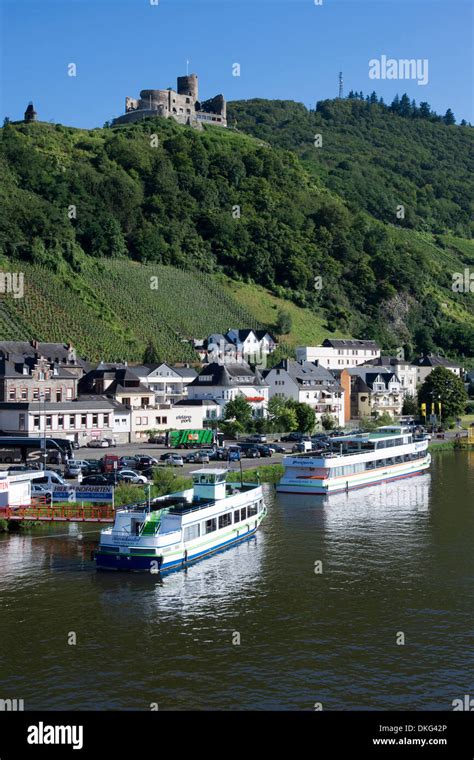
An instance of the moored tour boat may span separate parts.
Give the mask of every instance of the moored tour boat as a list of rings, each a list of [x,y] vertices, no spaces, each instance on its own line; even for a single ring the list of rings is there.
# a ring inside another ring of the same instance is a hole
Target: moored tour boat
[[[288,456],[283,459],[285,470],[276,490],[281,493],[318,494],[326,495],[416,475],[429,468],[431,460],[427,439],[415,440],[412,432],[407,426],[383,426],[375,432],[343,435],[332,438],[330,448],[324,451]]]
[[[267,512],[260,484],[226,483],[227,469],[202,468],[191,473],[193,481],[193,488],[155,499],[149,507],[136,506],[117,510],[113,527],[101,530],[100,543],[95,553],[96,567],[102,569],[131,570],[143,570],[151,572],[164,572],[181,568],[196,560],[249,538],[254,535]]]

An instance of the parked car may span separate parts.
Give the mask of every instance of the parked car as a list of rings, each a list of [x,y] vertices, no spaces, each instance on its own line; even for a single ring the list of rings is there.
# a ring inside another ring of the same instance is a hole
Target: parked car
[[[92,448],[108,448],[109,444],[107,440],[103,439],[92,439],[87,443],[87,447]]]
[[[101,461],[97,459],[86,459],[84,460],[80,460],[84,462],[85,470],[84,474],[88,475],[98,473],[100,473],[101,469]]]
[[[45,499],[48,504],[51,504],[52,500],[53,493],[51,488],[49,488],[45,485],[40,484],[32,481],[31,486],[31,497],[34,499]]]
[[[136,466],[138,461],[138,457],[134,456],[123,456],[119,458],[118,459],[118,464],[119,468],[132,468],[132,469]]]
[[[271,457],[274,452],[272,448],[272,447],[265,445],[261,444],[257,444],[255,448],[259,451],[261,457]]]
[[[204,464],[204,463],[208,464],[210,460],[210,455],[206,452],[196,451],[189,454],[184,457],[184,461],[187,463],[199,463]]]
[[[158,460],[153,457],[146,455],[136,457],[135,469],[137,469],[140,471],[146,470],[151,468],[154,466],[158,465]]]
[[[249,458],[260,458],[261,454],[258,448],[254,446],[246,448],[242,453],[245,456]]]
[[[165,436],[161,435],[156,435],[148,438],[148,443],[157,444],[163,444],[167,441],[166,440]]]
[[[251,442],[259,444],[267,443],[267,439],[266,435],[262,434],[251,434],[247,439],[248,442]]]
[[[272,447],[276,453],[286,453],[287,449],[284,447],[278,444],[271,444]]]
[[[79,481],[82,480],[83,474],[83,464],[81,460],[77,460],[71,459],[68,463],[65,468],[64,475],[65,478],[70,478],[72,479],[77,478]]]
[[[132,470],[126,469],[122,469],[117,472],[117,481],[138,484],[147,484],[148,482],[147,478],[142,474],[140,474]]]
[[[182,456],[175,454],[171,453],[167,453],[160,457],[160,461],[162,464],[176,466],[180,466],[180,467],[184,466],[184,462]]]
[[[302,440],[303,436],[303,434],[298,432],[293,432],[281,437],[281,442],[295,442]]]
[[[26,465],[10,465],[8,468],[8,472],[29,472],[41,469],[41,465],[35,461],[30,464]]]
[[[109,447],[116,447],[117,443],[115,439],[116,438],[105,437],[103,440],[109,443]]]
[[[92,474],[94,475],[89,475],[83,478],[81,485],[84,486],[99,486],[114,485],[116,481],[115,480],[115,474]]]

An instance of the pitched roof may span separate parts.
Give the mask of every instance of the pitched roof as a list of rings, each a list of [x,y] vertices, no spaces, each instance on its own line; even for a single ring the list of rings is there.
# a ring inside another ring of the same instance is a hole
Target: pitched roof
[[[461,365],[445,357],[439,355],[431,354],[427,354],[429,355],[420,356],[411,363],[415,366],[422,367],[432,367],[441,366],[448,367],[461,368]]]
[[[391,356],[380,356],[365,362],[363,366],[368,366],[366,365],[377,366],[383,366],[387,367],[396,366],[404,364],[410,364],[409,360],[401,359]]]
[[[222,364],[214,362],[205,366],[197,377],[191,382],[189,387],[222,386],[236,387],[245,384],[251,386],[266,386],[267,384],[257,369],[254,373],[249,365],[243,362],[239,363],[228,363]]]
[[[308,381],[313,381],[317,384],[330,385],[338,385],[337,381],[328,369],[314,362],[306,361],[297,361],[289,359],[284,359],[271,369],[264,372],[266,378],[272,372],[276,370],[282,370],[287,372],[293,380],[299,384],[303,384]]]
[[[323,341],[322,345],[326,347],[341,348],[357,349],[380,350],[380,348],[376,342],[371,340],[345,339],[330,339],[328,338]]]

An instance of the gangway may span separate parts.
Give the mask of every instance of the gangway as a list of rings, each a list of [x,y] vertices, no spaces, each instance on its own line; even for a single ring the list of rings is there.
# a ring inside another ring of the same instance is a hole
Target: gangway
[[[0,509],[0,519],[18,522],[24,521],[37,522],[76,522],[99,523],[114,523],[115,511],[111,505],[99,506],[56,506],[32,505],[30,506],[11,506]]]

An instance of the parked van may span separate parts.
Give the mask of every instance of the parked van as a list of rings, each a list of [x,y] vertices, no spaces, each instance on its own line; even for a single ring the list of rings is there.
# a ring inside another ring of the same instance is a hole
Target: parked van
[[[33,483],[49,487],[50,488],[53,486],[60,485],[67,486],[66,482],[57,472],[53,471],[46,470],[42,472],[42,477],[35,478]]]

